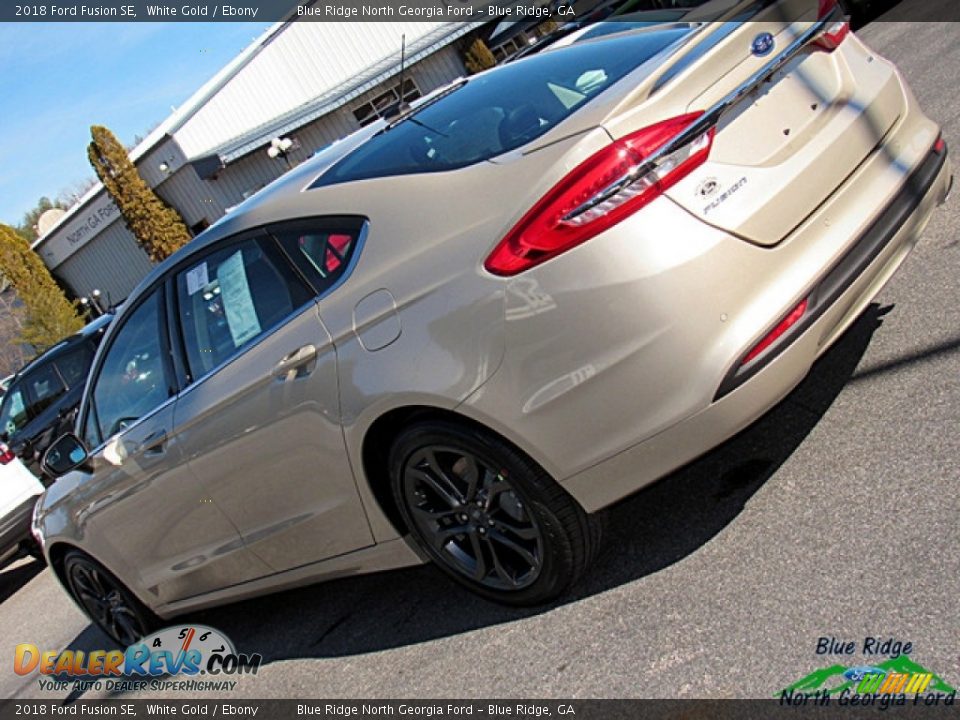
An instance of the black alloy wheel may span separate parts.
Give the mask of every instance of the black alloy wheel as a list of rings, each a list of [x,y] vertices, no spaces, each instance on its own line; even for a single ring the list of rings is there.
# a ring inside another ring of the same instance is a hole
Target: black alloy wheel
[[[122,648],[128,647],[139,640],[151,631],[156,618],[116,578],[98,563],[79,551],[72,551],[64,558],[64,572],[69,590],[76,601],[95,624]]]
[[[404,491],[406,503],[421,535],[431,542],[438,553],[446,554],[451,565],[480,584],[496,590],[514,590],[527,587],[536,581],[543,566],[543,539],[539,528],[507,477],[488,462],[468,451],[456,447],[430,446],[414,453],[406,462],[404,473]]]
[[[576,502],[540,468],[520,452],[497,437],[452,423],[436,421],[417,424],[405,430],[392,446],[391,471],[395,499],[407,525],[421,549],[451,577],[489,599],[521,605],[540,603],[556,597],[582,573],[594,545],[588,518]]]

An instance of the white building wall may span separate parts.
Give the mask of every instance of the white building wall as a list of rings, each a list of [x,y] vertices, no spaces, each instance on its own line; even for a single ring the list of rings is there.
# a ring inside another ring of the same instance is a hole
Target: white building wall
[[[179,212],[189,229],[201,223],[212,224],[224,215],[225,208],[231,206],[226,200],[218,184],[214,181],[203,181],[190,165],[186,165],[153,189],[161,199]]]
[[[225,207],[233,206],[279,177],[287,168],[283,160],[270,158],[263,147],[231,163],[213,179],[205,182],[216,186],[225,201]],[[319,149],[358,130],[360,126],[352,111],[399,81],[399,77],[395,76],[346,105],[290,133],[302,146],[290,156],[292,162],[296,164],[308,158]],[[422,93],[426,94],[464,74],[465,70],[457,50],[451,45],[407,69],[407,76],[413,78]]]
[[[239,136],[251,128],[267,122],[302,105],[349,80],[387,56],[400,56],[401,38],[405,34],[407,45],[445,24],[432,22],[366,22],[357,24],[313,22],[290,23],[219,91],[174,135],[188,157],[196,157],[214,148],[226,138]]]
[[[68,284],[79,296],[87,296],[95,289],[100,289],[104,294],[104,298],[113,303],[123,300],[153,267],[148,258],[122,220],[113,223],[55,269],[53,273]]]

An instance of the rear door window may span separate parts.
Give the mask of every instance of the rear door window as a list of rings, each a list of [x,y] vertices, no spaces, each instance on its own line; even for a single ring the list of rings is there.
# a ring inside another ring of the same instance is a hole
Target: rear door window
[[[178,273],[176,281],[181,329],[191,377],[197,379],[224,363],[243,348],[279,325],[312,298],[312,294],[295,273],[271,239],[263,236],[229,243],[199,257]]]
[[[69,388],[85,383],[91,364],[94,352],[93,346],[88,342],[83,342],[73,349],[56,358],[55,363],[60,375]]]
[[[271,232],[296,267],[312,285],[316,294],[321,296],[327,293],[345,277],[359,252],[365,232],[366,222],[364,218],[345,217],[341,218],[319,218],[314,220],[293,222],[271,227]]]
[[[16,387],[5,394],[0,415],[0,430],[9,437],[25,426],[29,421],[26,403],[22,387]]]
[[[32,417],[36,417],[65,393],[67,390],[52,361],[30,372],[24,380],[24,384],[29,402],[28,414]]]

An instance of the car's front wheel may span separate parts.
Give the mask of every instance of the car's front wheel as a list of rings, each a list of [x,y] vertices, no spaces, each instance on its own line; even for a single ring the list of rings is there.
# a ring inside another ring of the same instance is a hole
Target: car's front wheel
[[[93,622],[121,648],[126,648],[151,632],[156,627],[157,619],[116,577],[97,562],[82,552],[74,550],[67,553],[63,560],[64,575],[68,589],[75,600]]]
[[[455,580],[488,599],[515,605],[530,605],[553,600],[581,576],[593,553],[597,539],[589,518],[578,504],[539,465],[493,434],[445,421],[424,421],[405,429],[391,446],[390,465],[394,496],[408,529],[422,550]]]

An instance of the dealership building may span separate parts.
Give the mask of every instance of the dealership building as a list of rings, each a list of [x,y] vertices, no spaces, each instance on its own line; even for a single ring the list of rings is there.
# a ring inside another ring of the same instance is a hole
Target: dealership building
[[[196,235],[239,203],[318,150],[370,123],[401,99],[411,100],[465,75],[464,51],[483,29],[480,23],[452,22],[335,23],[315,22],[280,22],[269,29],[192,96],[129,154],[141,176],[163,200],[176,209]],[[126,226],[116,206],[99,182],[33,245],[53,273],[75,296],[86,296],[96,288],[112,303],[122,301],[151,268],[151,263]],[[274,138],[288,139],[288,153],[268,152]],[[401,78],[401,43],[406,49]]]

